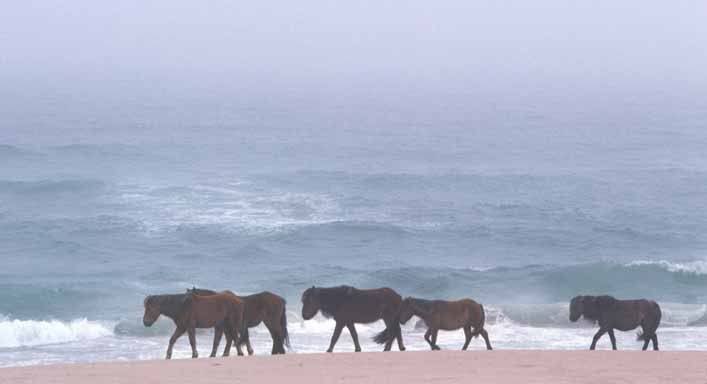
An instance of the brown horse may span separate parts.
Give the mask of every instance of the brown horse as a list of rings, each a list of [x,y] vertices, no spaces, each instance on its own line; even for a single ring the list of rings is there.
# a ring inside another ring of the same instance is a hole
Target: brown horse
[[[594,350],[597,342],[604,333],[608,333],[610,338],[613,350],[617,350],[614,329],[629,331],[641,326],[643,332],[638,335],[638,340],[644,340],[643,350],[647,349],[651,340],[654,350],[658,350],[658,342],[656,331],[660,323],[662,314],[659,306],[655,301],[645,300],[618,300],[613,297],[604,295],[605,296],[576,296],[571,300],[569,317],[570,321],[575,322],[582,316],[586,319],[598,322],[600,327],[593,339],[589,350]]]
[[[488,350],[492,350],[487,331],[484,329],[485,319],[485,313],[482,305],[470,299],[464,299],[456,301],[428,300],[407,297],[402,303],[400,310],[400,321],[403,325],[414,315],[420,317],[428,328],[424,336],[432,350],[440,350],[436,343],[438,330],[456,330],[463,327],[465,335],[465,342],[461,350],[466,350],[472,338],[481,335],[484,339]]]
[[[245,296],[238,296],[245,302],[245,309],[244,318],[248,328],[257,327],[261,322],[264,323],[272,338],[273,344],[271,354],[285,354],[285,346],[290,347],[288,329],[287,331],[286,303],[285,299],[275,294],[266,291],[261,293]],[[206,296],[216,294],[216,292],[208,289],[199,289],[194,287],[186,292]],[[223,332],[216,330],[214,336],[214,349],[216,349],[219,343]],[[249,356],[254,353],[249,340],[245,341]],[[227,348],[230,348],[230,341],[227,334]],[[224,292],[233,294],[230,290]]]
[[[320,310],[326,318],[333,318],[336,322],[335,329],[327,352],[332,352],[344,326],[348,328],[353,340],[356,353],[361,351],[357,333],[355,327],[355,323],[371,323],[378,320],[383,319],[386,326],[385,330],[374,337],[374,341],[380,344],[385,344],[384,351],[390,351],[393,341],[397,339],[399,350],[405,351],[398,317],[399,309],[402,298],[394,290],[387,288],[360,290],[349,286],[343,286],[327,288],[316,287],[312,286],[303,292],[302,299],[302,316],[304,320],[312,319]]]
[[[177,339],[187,331],[192,351],[192,358],[199,357],[196,347],[195,328],[214,328],[223,330],[235,341],[239,357],[243,354],[239,344],[248,340],[248,334],[243,317],[245,305],[242,300],[232,295],[224,294],[218,294],[206,297],[189,294],[178,294],[174,295],[155,295],[147,296],[144,301],[144,309],[143,324],[147,327],[151,326],[162,314],[175,321],[176,329],[170,339],[166,355],[167,360],[171,358],[173,346]],[[211,354],[215,356],[215,347]],[[223,356],[228,356],[226,350]]]

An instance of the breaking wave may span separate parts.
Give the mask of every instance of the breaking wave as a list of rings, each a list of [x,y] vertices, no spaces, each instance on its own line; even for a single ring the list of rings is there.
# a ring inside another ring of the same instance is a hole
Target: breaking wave
[[[0,317],[0,348],[10,348],[61,343],[94,339],[114,334],[109,328],[98,322],[86,320],[85,318],[64,322],[57,320],[28,320],[10,319],[6,317]]]

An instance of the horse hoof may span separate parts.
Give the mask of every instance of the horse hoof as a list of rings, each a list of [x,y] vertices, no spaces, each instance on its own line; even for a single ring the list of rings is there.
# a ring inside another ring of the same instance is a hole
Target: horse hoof
[[[402,348],[400,348],[401,353],[402,351],[406,351],[406,348],[404,347]]]
[[[329,349],[325,352],[330,353],[334,352],[332,351],[334,350]]]
[[[355,349],[355,352],[361,352],[361,350],[362,349],[359,348]]]

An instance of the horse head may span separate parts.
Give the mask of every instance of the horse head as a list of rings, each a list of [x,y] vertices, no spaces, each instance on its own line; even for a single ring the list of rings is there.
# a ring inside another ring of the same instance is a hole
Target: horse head
[[[412,301],[412,297],[406,297],[401,303],[399,310],[399,320],[400,324],[404,324],[411,319],[414,314],[413,306]]]
[[[144,303],[143,303],[145,311],[143,317],[143,322],[144,326],[149,327],[158,319],[161,313],[160,308],[160,303],[157,297],[153,296],[148,296],[144,299]]]
[[[594,312],[594,296],[577,296],[572,299],[570,303],[569,320],[576,323],[583,314],[586,318]]]
[[[302,316],[304,320],[308,320],[314,317],[320,309],[320,304],[319,289],[313,286],[303,292],[302,299]]]

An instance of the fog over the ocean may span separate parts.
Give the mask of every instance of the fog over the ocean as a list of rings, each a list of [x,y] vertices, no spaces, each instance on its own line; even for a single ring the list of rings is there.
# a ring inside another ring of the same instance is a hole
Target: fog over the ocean
[[[491,102],[497,106],[536,108],[570,101],[581,112],[602,114],[607,104],[623,103],[623,109],[646,101],[664,106],[679,115],[703,106],[707,79],[707,27],[704,21],[707,5],[700,1],[659,2],[655,1],[447,1],[431,3],[424,1],[313,1],[285,2],[95,1],[79,0],[68,3],[59,1],[25,1],[4,3],[0,18],[0,98],[0,119],[3,141],[35,142],[39,140],[123,141],[159,128],[136,117],[131,105],[150,105],[145,120],[171,116],[190,128],[210,122],[238,107],[266,105],[297,109],[298,102],[315,109],[350,108],[368,102],[420,112],[429,104],[444,105],[446,114],[456,115],[478,103]],[[183,113],[186,103],[203,110],[204,115]],[[49,126],[39,121],[49,113],[58,126]],[[104,124],[119,117],[127,124]],[[335,130],[341,127],[329,124],[321,130]]]

